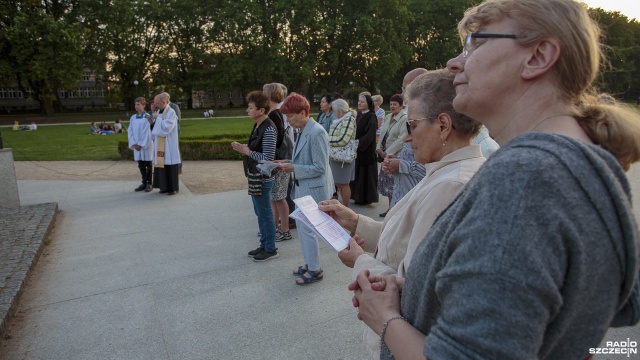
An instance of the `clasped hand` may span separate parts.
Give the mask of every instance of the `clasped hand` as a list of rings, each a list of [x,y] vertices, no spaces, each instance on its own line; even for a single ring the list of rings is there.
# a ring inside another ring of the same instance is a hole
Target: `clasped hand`
[[[358,308],[358,319],[361,320],[375,332],[379,334],[382,329],[384,322],[395,316],[400,316],[400,292],[403,281],[393,275],[371,275],[369,270],[363,270],[354,281],[348,285],[348,290],[353,291],[354,295],[352,299],[353,306]]]
[[[382,171],[388,174],[394,174],[399,172],[399,166],[400,160],[395,157],[392,155],[387,155],[382,164]]]

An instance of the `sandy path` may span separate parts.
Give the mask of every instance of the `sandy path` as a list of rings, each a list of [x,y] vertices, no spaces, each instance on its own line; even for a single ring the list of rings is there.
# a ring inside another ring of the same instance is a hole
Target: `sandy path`
[[[128,180],[132,181],[132,191],[138,184],[140,177],[136,162],[132,161],[41,161],[37,162],[29,161],[17,161],[15,163],[16,176],[18,180]],[[183,163],[183,172],[180,179],[194,195],[198,195],[236,190],[247,189],[247,184],[240,161],[187,161]]]

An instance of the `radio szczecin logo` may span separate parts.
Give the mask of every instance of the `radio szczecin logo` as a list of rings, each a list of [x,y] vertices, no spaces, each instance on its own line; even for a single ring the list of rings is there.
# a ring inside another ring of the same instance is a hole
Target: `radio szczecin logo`
[[[638,354],[637,341],[631,341],[628,337],[625,341],[605,341],[605,347],[601,348],[589,348],[589,354],[614,354],[625,355],[629,358],[631,354]]]

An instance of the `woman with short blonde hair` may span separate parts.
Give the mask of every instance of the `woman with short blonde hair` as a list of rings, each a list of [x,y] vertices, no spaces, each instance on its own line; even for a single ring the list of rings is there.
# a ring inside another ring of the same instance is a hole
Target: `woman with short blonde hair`
[[[624,170],[640,159],[640,114],[609,101],[600,101],[591,87],[600,66],[599,30],[582,3],[571,0],[488,0],[467,11],[458,27],[464,45],[461,55],[448,61],[448,68],[455,73],[453,108],[482,122],[501,146],[485,163],[448,208],[442,212],[416,250],[404,281],[388,276],[371,276],[364,270],[349,287],[355,292],[354,305],[359,306],[359,318],[380,335],[383,359],[447,358],[586,359],[599,346],[609,326],[631,326],[640,320],[638,280],[640,234],[631,207],[630,188]]]
[[[271,192],[271,205],[276,227],[276,242],[293,239],[289,227],[289,207],[286,198],[291,175],[284,172],[276,172],[274,175],[274,183]],[[284,100],[285,93],[283,87],[276,83],[268,83],[263,86],[263,91],[270,101],[270,110],[268,114],[269,119],[273,122],[277,129],[276,160],[290,160],[285,157],[279,156],[281,148],[286,145],[285,138],[288,134],[285,129],[287,128],[284,117],[279,108],[278,104]]]

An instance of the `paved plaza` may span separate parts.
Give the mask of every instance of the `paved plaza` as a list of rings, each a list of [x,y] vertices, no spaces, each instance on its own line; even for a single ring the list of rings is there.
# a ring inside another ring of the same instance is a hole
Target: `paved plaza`
[[[59,210],[49,237],[21,295],[14,319],[7,326],[6,339],[0,340],[0,359],[360,359],[362,326],[351,303],[351,294],[346,288],[350,274],[330,248],[321,244],[321,260],[325,275],[323,282],[303,287],[295,285],[290,271],[303,263],[296,231],[293,240],[278,243],[280,258],[263,263],[255,263],[245,253],[257,246],[257,223],[246,189],[205,195],[194,195],[182,183],[179,195],[167,196],[153,193],[133,193],[138,182],[121,180],[18,180],[22,216],[33,211],[51,212],[55,202]],[[608,339],[640,341],[640,329],[636,327],[609,332]],[[375,218],[386,209],[386,198],[375,206],[353,207],[357,211]],[[640,196],[640,167],[634,167],[629,174],[636,199]],[[627,358],[619,355],[605,357],[610,359]],[[33,234],[45,231],[35,226]],[[637,199],[634,210],[640,215]]]
[[[183,185],[177,196],[132,192],[138,182],[126,181],[72,181],[20,180],[19,185],[21,204],[25,205],[57,202],[60,210],[51,236],[20,299],[16,319],[8,328],[9,339],[1,342],[0,359],[356,359],[360,356],[362,327],[351,304],[351,294],[346,288],[350,272],[340,262],[334,251],[321,244],[321,261],[326,275],[322,282],[303,287],[295,284],[291,271],[303,262],[296,231],[293,240],[278,243],[280,258],[264,263],[253,262],[245,253],[257,247],[257,222],[246,190],[195,196]],[[373,216],[386,210],[386,203],[358,209]]]

